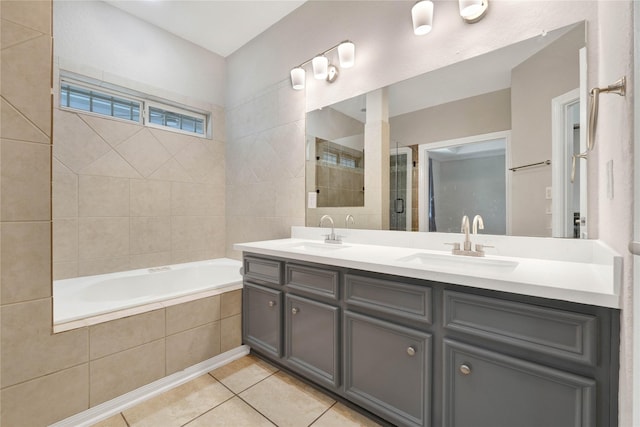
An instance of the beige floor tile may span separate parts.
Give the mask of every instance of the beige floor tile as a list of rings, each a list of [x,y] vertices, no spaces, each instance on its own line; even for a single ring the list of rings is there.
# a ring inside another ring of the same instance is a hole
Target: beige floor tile
[[[186,427],[271,427],[275,425],[240,399],[238,397],[234,397],[221,405],[213,409],[185,426]]]
[[[204,375],[172,390],[125,411],[124,416],[131,427],[140,427],[144,426],[157,427],[164,427],[181,426],[218,405],[233,396],[232,393],[209,375]]]
[[[214,377],[235,393],[239,393],[263,380],[277,371],[278,369],[254,356],[249,355],[234,361],[211,372]]]
[[[339,402],[320,417],[317,421],[312,424],[312,427],[378,427],[381,425],[340,403]]]
[[[241,393],[240,397],[280,427],[307,427],[336,401],[286,374],[279,372]]]
[[[94,427],[128,427],[122,415],[123,414],[118,414],[91,426]]]

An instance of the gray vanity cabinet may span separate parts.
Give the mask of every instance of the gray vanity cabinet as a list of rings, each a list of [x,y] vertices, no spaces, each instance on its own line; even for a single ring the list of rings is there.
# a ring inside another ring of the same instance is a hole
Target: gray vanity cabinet
[[[282,316],[283,294],[281,288],[283,280],[282,262],[258,257],[245,256],[243,262],[244,279],[243,286],[243,336],[245,343],[273,357],[282,357]]]
[[[344,351],[345,391],[350,400],[355,402],[397,425],[408,426],[425,426],[430,425],[431,380],[430,376],[432,347],[430,334],[422,332],[379,319],[346,311],[345,316],[345,347]]]
[[[596,382],[592,379],[586,378],[555,369],[450,340],[444,340],[444,425],[454,427],[580,427],[595,426],[596,392]]]
[[[287,294],[285,305],[285,357],[291,367],[330,389],[335,389],[340,385],[339,354],[339,337],[340,313],[338,307],[294,295]]]
[[[243,340],[257,353],[396,426],[407,427],[613,427],[617,425],[619,350],[619,310],[430,281],[297,261],[246,254],[244,267],[243,314]]]
[[[344,274],[344,301],[347,308],[344,315],[344,350],[345,392],[351,400],[397,425],[406,426],[426,426],[431,424],[431,398],[432,336],[429,332],[432,321],[432,289],[428,286],[408,284],[398,280],[389,280],[354,274]]]
[[[245,314],[243,318],[243,334],[245,343],[274,357],[280,357],[282,354],[282,349],[281,322],[282,292],[254,284],[245,282],[243,289],[243,297],[245,310]]]

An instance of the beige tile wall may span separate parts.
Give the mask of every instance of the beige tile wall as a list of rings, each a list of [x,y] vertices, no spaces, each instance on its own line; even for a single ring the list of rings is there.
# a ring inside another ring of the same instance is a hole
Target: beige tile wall
[[[82,146],[62,152],[70,166],[51,159],[51,1],[21,1],[1,0],[0,5],[0,75],[0,371],[0,426],[45,426],[196,362],[239,344],[240,290],[192,304],[186,304],[57,334],[52,334],[51,289],[52,273],[50,183],[52,169],[62,195],[53,202],[53,210],[64,218],[54,237],[61,243],[58,266],[76,274],[81,266],[88,271],[113,268],[178,259],[188,260],[208,250],[203,241],[212,237],[221,243],[225,239],[219,223],[207,225],[205,237],[197,236],[195,249],[183,240],[180,249],[164,250],[162,239],[153,237],[153,231],[164,228],[163,218],[184,218],[176,235],[194,230],[199,220],[211,217],[224,221],[224,196],[215,204],[187,208],[174,217],[171,210],[171,183],[205,185],[214,194],[224,194],[224,147],[215,140],[204,143],[172,141],[172,137],[152,133],[143,144],[160,142],[171,157],[150,174],[159,179],[144,177],[114,149],[134,134],[135,127],[124,127],[110,133],[107,124],[95,118],[70,117],[69,123],[81,126],[79,134],[85,136]],[[117,242],[100,250],[80,241],[82,223],[83,239],[95,232],[112,236]],[[106,191],[111,203],[101,205],[111,216],[82,216],[96,214],[94,191]],[[187,172],[184,163],[204,157],[211,153],[208,162],[216,166],[212,172],[200,163]],[[158,163],[157,156],[135,164],[146,174]],[[135,248],[137,253],[118,254],[118,247]],[[121,194],[109,193],[113,187],[129,195],[128,199]],[[130,227],[141,237],[131,240]],[[118,170],[117,174],[105,175],[108,170]],[[60,123],[63,133],[68,122]],[[126,237],[119,235],[126,228]],[[184,202],[175,199],[176,206]]]
[[[304,91],[293,91],[288,79],[235,106],[227,106],[227,147],[226,158],[227,170],[226,183],[227,257],[238,258],[242,255],[233,249],[233,243],[289,237],[291,225],[305,225],[305,104]]]
[[[53,279],[59,279],[221,257],[225,253],[224,141],[194,137],[62,109],[54,108],[53,183]],[[224,127],[224,119],[218,113],[214,127]]]

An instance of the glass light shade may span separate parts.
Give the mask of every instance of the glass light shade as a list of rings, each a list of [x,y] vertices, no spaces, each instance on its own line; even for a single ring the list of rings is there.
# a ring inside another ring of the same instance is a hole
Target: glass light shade
[[[424,35],[430,32],[432,28],[433,14],[433,2],[429,0],[423,0],[418,2],[413,6],[411,11],[412,15],[412,19],[414,31],[414,35]]]
[[[482,18],[486,12],[488,5],[488,0],[459,0],[459,8],[461,17],[466,21],[470,23],[476,22]]]
[[[305,80],[306,74],[305,70],[301,67],[296,67],[291,70],[291,80],[292,88],[296,90],[300,90],[304,89],[305,85]]]
[[[341,68],[348,68],[352,67],[355,63],[355,43],[348,41],[346,41],[341,43],[338,47],[338,55]]]
[[[328,58],[323,55],[313,57],[312,63],[313,71],[315,79],[322,80],[327,78],[328,72]]]

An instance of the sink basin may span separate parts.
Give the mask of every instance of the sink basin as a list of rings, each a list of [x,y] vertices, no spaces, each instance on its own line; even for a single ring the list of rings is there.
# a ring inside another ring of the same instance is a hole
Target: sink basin
[[[447,254],[417,253],[399,259],[396,261],[417,264],[438,268],[461,269],[459,268],[489,271],[511,271],[517,267],[518,261],[513,261],[500,259],[496,259],[484,257],[475,257]]]
[[[289,246],[290,249],[294,249],[299,250],[315,252],[329,252],[336,251],[342,249],[348,248],[350,245],[328,243],[318,242],[298,242]]]

